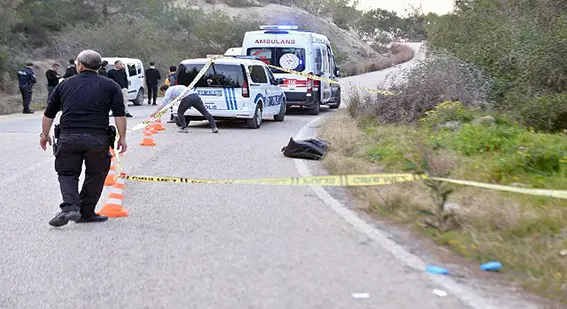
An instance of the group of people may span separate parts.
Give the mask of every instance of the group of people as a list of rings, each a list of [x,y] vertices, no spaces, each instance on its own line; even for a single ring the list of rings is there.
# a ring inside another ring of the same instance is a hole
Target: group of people
[[[128,106],[128,78],[125,66],[119,59],[114,64],[114,68],[107,72],[108,61],[103,61],[100,68],[98,74],[109,78],[116,82],[121,88],[124,101],[125,113],[125,117],[134,117],[129,113]],[[18,71],[19,88],[22,96],[23,104],[23,114],[31,114],[35,113],[30,109],[32,97],[32,88],[37,82],[33,64],[34,63],[28,62],[25,67]],[[77,74],[77,72],[75,60],[69,60],[69,64],[63,76],[59,72],[60,65],[54,62],[51,67],[45,74],[47,81],[48,99],[55,88],[61,81]],[[157,105],[157,94],[159,82],[162,77],[154,62],[150,62],[150,66],[145,72],[145,76],[148,93],[148,104],[152,105]],[[176,66],[170,66],[164,85],[175,85],[176,81]]]
[[[25,67],[17,72],[18,77],[19,89],[22,96],[23,104],[23,114],[33,114],[34,112],[30,108],[32,97],[32,88],[37,82],[36,76],[34,70],[33,62],[28,62]],[[63,76],[58,73],[59,67],[59,63],[53,63],[51,69],[46,71],[48,95],[49,96],[58,84],[61,78],[65,79],[77,74],[77,72],[74,60],[69,60],[70,64]]]

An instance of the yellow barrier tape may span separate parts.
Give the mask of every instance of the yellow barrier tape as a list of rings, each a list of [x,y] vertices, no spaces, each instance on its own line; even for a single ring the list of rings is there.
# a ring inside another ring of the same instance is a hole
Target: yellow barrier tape
[[[215,180],[197,179],[176,177],[148,176],[135,176],[123,174],[119,176],[128,180],[140,182],[161,183],[180,183],[203,184],[241,184],[264,185],[289,186],[367,186],[387,185],[390,184],[414,181],[420,179],[427,179],[426,175],[409,174],[376,174],[354,175],[319,176],[307,177],[297,177],[277,178],[255,179],[233,180]]]
[[[531,195],[543,196],[556,198],[567,199],[567,190],[559,190],[537,189],[521,188],[509,186],[476,182],[470,181],[457,180],[442,178],[433,177],[429,177],[429,180],[434,180],[452,183],[462,185],[471,186],[495,190],[519,193]]]
[[[500,185],[433,177],[423,174],[411,174],[407,173],[395,174],[365,174],[343,175],[300,177],[272,178],[258,179],[228,180],[206,179],[198,179],[177,177],[161,176],[133,176],[122,173],[118,177],[124,178],[131,181],[155,183],[178,183],[201,184],[239,184],[262,185],[287,186],[324,186],[345,187],[368,186],[379,186],[427,179],[463,185],[510,192],[564,199],[567,199],[567,190],[529,189]]]
[[[149,125],[153,121],[158,119],[172,106],[176,104],[184,98],[187,93],[193,89],[198,81],[206,72],[213,61],[213,59],[208,60],[199,72],[194,79],[190,84],[185,91],[169,103],[154,115],[154,117],[135,126],[130,129],[132,131],[136,131],[144,128]]]

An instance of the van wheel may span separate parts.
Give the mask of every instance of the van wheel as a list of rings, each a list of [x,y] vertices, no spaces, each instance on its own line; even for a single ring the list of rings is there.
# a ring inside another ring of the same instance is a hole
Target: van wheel
[[[274,116],[274,120],[280,122],[284,121],[286,112],[286,101],[284,100],[281,104],[280,110],[278,114]]]
[[[138,92],[137,97],[132,101],[134,105],[135,106],[139,106],[143,103],[144,97],[144,90],[142,87]]]
[[[308,110],[308,114],[311,115],[318,115],[320,111],[320,106],[319,102],[317,102],[314,107],[309,108]]]
[[[340,106],[341,102],[340,89],[339,92],[333,104],[329,104],[329,108],[332,109],[338,109]]]
[[[246,120],[246,124],[248,127],[249,128],[254,129],[258,129],[261,125],[263,120],[262,118],[262,114],[261,103],[258,103],[256,107],[255,112],[253,118],[249,119]]]

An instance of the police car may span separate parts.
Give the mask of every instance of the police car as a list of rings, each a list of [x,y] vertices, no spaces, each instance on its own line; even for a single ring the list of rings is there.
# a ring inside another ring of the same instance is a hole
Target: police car
[[[242,54],[253,56],[267,64],[291,70],[314,75],[336,81],[340,74],[339,69],[336,64],[333,50],[329,39],[324,35],[302,30],[298,30],[298,26],[292,25],[267,25],[259,27],[261,30],[246,32],[242,44]],[[325,81],[319,81],[270,67],[276,77],[284,79],[280,86],[285,90],[288,106],[301,106],[307,108],[310,114],[317,115],[320,110],[320,105],[327,105],[332,109],[339,108],[341,103],[340,88],[338,84]]]
[[[278,86],[279,82],[274,76],[271,70],[261,61],[255,60],[251,57],[241,56],[235,56],[231,58],[216,59],[211,65],[200,80],[196,84],[194,89],[200,96],[207,109],[215,119],[242,119],[249,128],[258,129],[265,119],[272,118],[276,121],[284,121],[286,110],[286,98],[283,89]],[[212,56],[207,58],[183,60],[177,69],[177,84],[189,86],[199,72]],[[188,123],[192,120],[202,120],[206,119],[195,109],[191,107],[184,115]],[[177,103],[172,109],[173,118],[177,123]]]

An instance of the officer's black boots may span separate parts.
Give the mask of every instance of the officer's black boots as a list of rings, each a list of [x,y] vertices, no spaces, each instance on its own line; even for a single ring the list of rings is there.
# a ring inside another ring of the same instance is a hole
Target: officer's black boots
[[[65,212],[61,212],[54,217],[49,223],[51,226],[58,227],[65,225],[70,221],[74,221],[77,222],[80,218],[81,220],[81,215],[79,211],[63,211]]]
[[[95,215],[88,216],[84,216],[80,219],[75,223],[93,223],[104,222],[108,220],[108,217],[104,216],[101,216],[97,214],[93,214]]]

